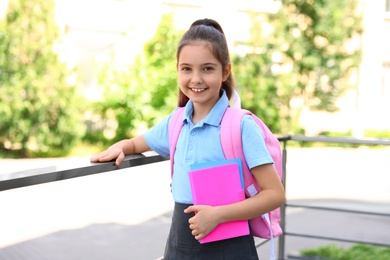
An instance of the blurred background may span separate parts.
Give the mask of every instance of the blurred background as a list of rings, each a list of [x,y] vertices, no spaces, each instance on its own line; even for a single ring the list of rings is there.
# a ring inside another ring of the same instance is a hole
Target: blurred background
[[[213,18],[222,25],[229,45],[234,77],[243,107],[254,112],[278,135],[323,136],[390,139],[390,121],[387,116],[390,106],[390,0],[310,0],[227,0],[223,1],[187,0],[147,0],[141,1],[117,0],[0,0],[0,180],[9,173],[47,167],[56,171],[69,167],[78,168],[89,164],[89,156],[124,138],[129,138],[146,131],[174,109],[177,102],[176,48],[182,34],[196,19]],[[169,226],[172,201],[169,187],[170,179],[168,161],[149,165],[0,192],[0,259],[155,259],[162,255]],[[390,160],[388,147],[311,142],[289,142],[288,153],[287,197],[289,201],[307,201],[344,208],[387,211],[390,200]],[[291,209],[288,213],[293,227],[315,230],[319,233],[334,232],[389,243],[387,230],[378,224],[388,225],[388,218],[380,221],[373,217],[358,217],[358,221],[348,215],[308,214],[307,210]],[[291,239],[286,245],[287,252],[305,247],[317,246],[326,242],[313,239],[309,241]],[[261,256],[265,258],[268,251],[262,248]],[[139,183],[149,183],[146,188]]]
[[[131,137],[149,128],[175,108],[177,91],[175,51],[181,35],[197,18],[213,18],[223,26],[230,47],[234,75],[244,108],[252,110],[267,123],[274,132],[280,134],[294,134],[389,138],[390,134],[390,123],[385,114],[390,108],[390,18],[390,0],[366,1],[362,0],[324,1],[258,1],[254,0],[236,1],[173,1],[151,0],[146,1],[104,0],[95,1],[83,0],[1,0],[0,8],[0,157],[13,158],[56,157],[93,153],[120,139]]]

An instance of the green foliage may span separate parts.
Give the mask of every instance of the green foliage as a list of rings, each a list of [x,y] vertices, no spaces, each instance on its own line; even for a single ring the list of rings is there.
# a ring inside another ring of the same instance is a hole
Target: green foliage
[[[281,103],[281,98],[279,88],[285,86],[280,86],[281,81],[278,81],[276,76],[272,74],[272,53],[265,50],[272,49],[272,45],[267,42],[261,28],[263,17],[259,16],[252,16],[252,21],[251,38],[250,42],[246,43],[246,47],[250,50],[245,56],[233,56],[233,71],[235,78],[238,91],[242,100],[242,107],[253,112],[262,119],[273,132],[280,132],[280,119],[279,110]]]
[[[328,245],[319,247],[315,249],[300,250],[301,255],[307,256],[320,257],[327,259],[338,260],[385,260],[390,259],[390,248],[370,245],[361,244],[357,244],[346,250],[346,249],[332,245]]]
[[[275,26],[275,37],[284,39],[284,62],[291,62],[293,66],[294,81],[296,84],[293,96],[300,96],[304,98],[305,104],[312,108],[327,111],[336,111],[335,101],[341,93],[349,87],[347,81],[352,70],[357,68],[361,58],[360,48],[349,48],[355,39],[358,43],[362,31],[361,18],[357,14],[358,0],[348,0],[334,1],[330,0],[318,1],[282,0],[283,7],[272,21]]]
[[[365,137],[370,138],[379,138],[390,139],[390,131],[382,130],[381,132],[380,130],[366,129],[364,135]]]
[[[267,67],[261,58],[254,55],[248,55],[244,57],[234,57],[234,73],[242,102],[242,107],[253,112],[263,120],[273,132],[278,132],[280,129],[280,124],[278,110],[279,101],[277,98],[277,87],[274,80],[266,74],[262,74],[259,70]]]
[[[343,91],[351,87],[348,82],[349,76],[358,68],[361,57],[359,42],[362,31],[361,18],[357,14],[358,0],[348,0],[334,1],[330,0],[318,1],[283,0],[282,5],[278,12],[272,15],[253,15],[252,41],[246,44],[252,51],[253,59],[246,55],[241,59],[249,61],[248,66],[259,68],[248,74],[253,78],[248,78],[246,83],[240,79],[248,75],[243,74],[238,77],[241,89],[245,83],[251,91],[258,91],[253,102],[260,108],[255,108],[256,114],[269,113],[273,114],[276,107],[280,122],[280,127],[275,127],[279,132],[293,134],[298,130],[300,109],[303,106],[318,110],[331,111],[337,111],[336,101]],[[274,29],[268,34],[262,33],[261,29],[267,23]],[[270,92],[261,96],[268,101],[262,101],[256,97],[263,91]],[[247,71],[247,64],[241,62]],[[300,105],[291,105],[298,101]],[[275,119],[270,119],[271,126]],[[264,119],[268,124],[268,116]],[[261,106],[259,102],[265,102]],[[244,104],[249,101],[245,100]]]
[[[130,73],[126,70],[121,70],[109,64],[108,64],[99,72],[99,83],[102,88],[103,96],[103,100],[91,103],[91,117],[87,121],[87,131],[83,138],[83,142],[106,146],[122,139],[132,137],[131,131],[134,127],[136,117],[137,119],[142,112],[142,106],[140,103],[140,96],[143,92],[133,86]]]
[[[68,72],[65,66],[59,62],[57,55],[53,50],[58,34],[54,16],[54,2],[46,0],[10,0],[6,18],[0,22],[0,80],[0,152],[3,156],[18,157],[49,156],[65,155],[75,144],[82,132],[80,115],[76,104],[80,104],[76,88],[66,83]]]
[[[176,49],[181,33],[173,29],[173,15],[163,15],[160,23],[153,38],[145,44],[143,55],[138,56],[131,66],[124,68],[119,68],[108,64],[99,72],[99,83],[103,88],[103,100],[94,104],[93,114],[96,114],[103,126],[96,127],[96,122],[91,122],[88,133],[83,140],[93,143],[100,142],[107,144],[126,138],[132,137],[136,135],[138,130],[147,129],[154,125],[176,107],[178,90],[176,66]],[[111,129],[112,134],[107,134],[107,127],[111,124],[115,125]]]
[[[173,14],[164,14],[154,36],[150,41],[145,44],[144,50],[145,64],[144,63],[145,71],[144,77],[140,80],[139,85],[143,84],[150,87],[150,104],[153,114],[147,114],[146,120],[149,126],[152,126],[173,110],[177,105],[177,97],[179,89],[177,81],[176,58],[176,52],[178,44],[183,32],[173,29],[174,27]]]

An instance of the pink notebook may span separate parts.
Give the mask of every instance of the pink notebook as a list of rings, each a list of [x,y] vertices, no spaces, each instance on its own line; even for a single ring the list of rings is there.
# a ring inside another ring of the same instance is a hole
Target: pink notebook
[[[245,199],[244,189],[242,188],[239,165],[235,162],[227,161],[222,161],[217,163],[212,163],[210,167],[201,169],[195,165],[189,173],[190,182],[192,191],[194,205],[207,205],[214,206],[230,204],[241,201]],[[247,220],[241,220],[239,221],[226,222],[219,225],[211,232],[207,236],[200,240],[200,243],[206,243],[240,236],[249,235],[249,225]]]

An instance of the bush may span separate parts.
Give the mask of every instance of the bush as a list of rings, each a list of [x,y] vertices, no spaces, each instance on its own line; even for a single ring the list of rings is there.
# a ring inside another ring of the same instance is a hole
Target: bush
[[[327,259],[338,260],[386,260],[390,259],[390,247],[384,247],[371,245],[361,244],[357,244],[347,249],[333,245],[328,245],[319,247],[315,249],[300,250],[301,255],[305,256],[320,257]]]

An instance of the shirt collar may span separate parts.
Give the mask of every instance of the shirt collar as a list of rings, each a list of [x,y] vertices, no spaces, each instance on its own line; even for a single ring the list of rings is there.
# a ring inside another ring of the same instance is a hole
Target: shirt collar
[[[207,124],[216,126],[220,125],[223,116],[226,110],[230,105],[228,98],[226,94],[225,90],[222,89],[222,95],[218,101],[214,106],[210,112],[201,122],[202,124],[206,123]],[[190,99],[185,106],[183,122],[186,123],[190,122],[192,118],[193,108],[193,103]]]

